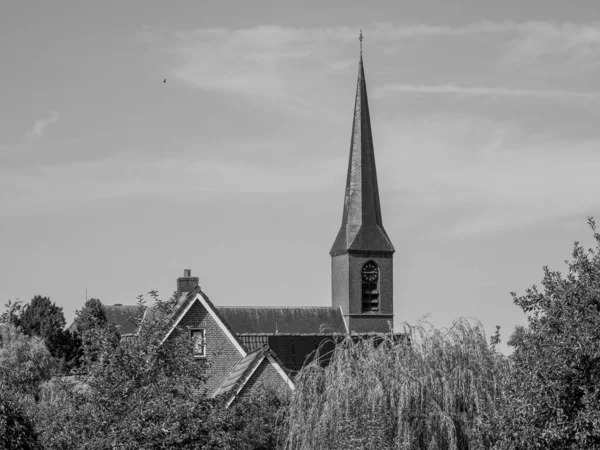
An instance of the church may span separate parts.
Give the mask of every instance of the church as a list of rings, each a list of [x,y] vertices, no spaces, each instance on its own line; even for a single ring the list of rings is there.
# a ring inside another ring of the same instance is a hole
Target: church
[[[189,269],[184,270],[183,276],[177,279],[177,291],[182,293],[169,335],[178,329],[190,334],[195,340],[194,357],[210,361],[211,367],[205,388],[206,394],[212,397],[226,395],[228,406],[237,398],[254,391],[261,386],[270,386],[279,389],[294,389],[294,376],[314,355],[314,351],[321,346],[324,351],[333,348],[335,339],[349,334],[364,336],[375,333],[390,333],[393,329],[393,255],[395,250],[383,226],[362,52],[361,48],[348,168],[341,227],[330,250],[332,292],[331,307],[217,307],[202,290],[197,277],[193,277]],[[105,305],[108,321],[119,326],[122,335],[136,332],[130,319],[137,306]]]

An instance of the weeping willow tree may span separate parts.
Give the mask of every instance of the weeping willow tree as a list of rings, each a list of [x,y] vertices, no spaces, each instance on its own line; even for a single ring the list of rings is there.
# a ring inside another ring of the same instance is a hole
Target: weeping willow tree
[[[296,378],[296,387],[286,418],[286,449],[471,449],[490,448],[493,444],[495,419],[503,402],[503,392],[510,368],[505,358],[489,344],[482,326],[461,318],[450,329],[438,330],[425,326],[408,327],[407,339],[401,341],[384,335],[374,338],[358,340],[348,337],[337,345],[326,368],[316,360],[305,367]]]

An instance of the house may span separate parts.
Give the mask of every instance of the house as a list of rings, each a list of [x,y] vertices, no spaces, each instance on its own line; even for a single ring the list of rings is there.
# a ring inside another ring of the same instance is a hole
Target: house
[[[375,333],[390,333],[393,323],[393,255],[395,250],[383,226],[380,202],[362,53],[361,49],[345,195],[341,227],[331,249],[332,305],[327,307],[216,307],[198,285],[199,279],[188,270],[177,281],[177,291],[183,293],[178,304],[170,334],[178,328],[190,333],[196,340],[195,356],[212,362],[205,388],[209,396],[228,395],[228,405],[236,398],[265,385],[280,389],[294,389],[294,376],[314,355],[315,350],[321,346],[324,353],[333,348],[336,339],[352,334],[366,336]],[[126,318],[120,312],[127,306],[106,306],[110,323],[124,325]]]

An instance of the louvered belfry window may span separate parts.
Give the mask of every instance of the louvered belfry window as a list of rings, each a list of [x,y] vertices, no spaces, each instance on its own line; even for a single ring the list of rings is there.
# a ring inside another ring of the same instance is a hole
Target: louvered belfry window
[[[362,312],[375,311],[379,311],[379,269],[377,265],[374,261],[368,261],[363,265],[361,274],[362,282]]]

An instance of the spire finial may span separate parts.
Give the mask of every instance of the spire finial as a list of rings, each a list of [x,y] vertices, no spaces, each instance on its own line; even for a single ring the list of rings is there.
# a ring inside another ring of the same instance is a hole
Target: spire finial
[[[363,37],[362,28],[360,28],[359,40],[360,44],[360,54],[362,58],[363,49],[362,46]]]

